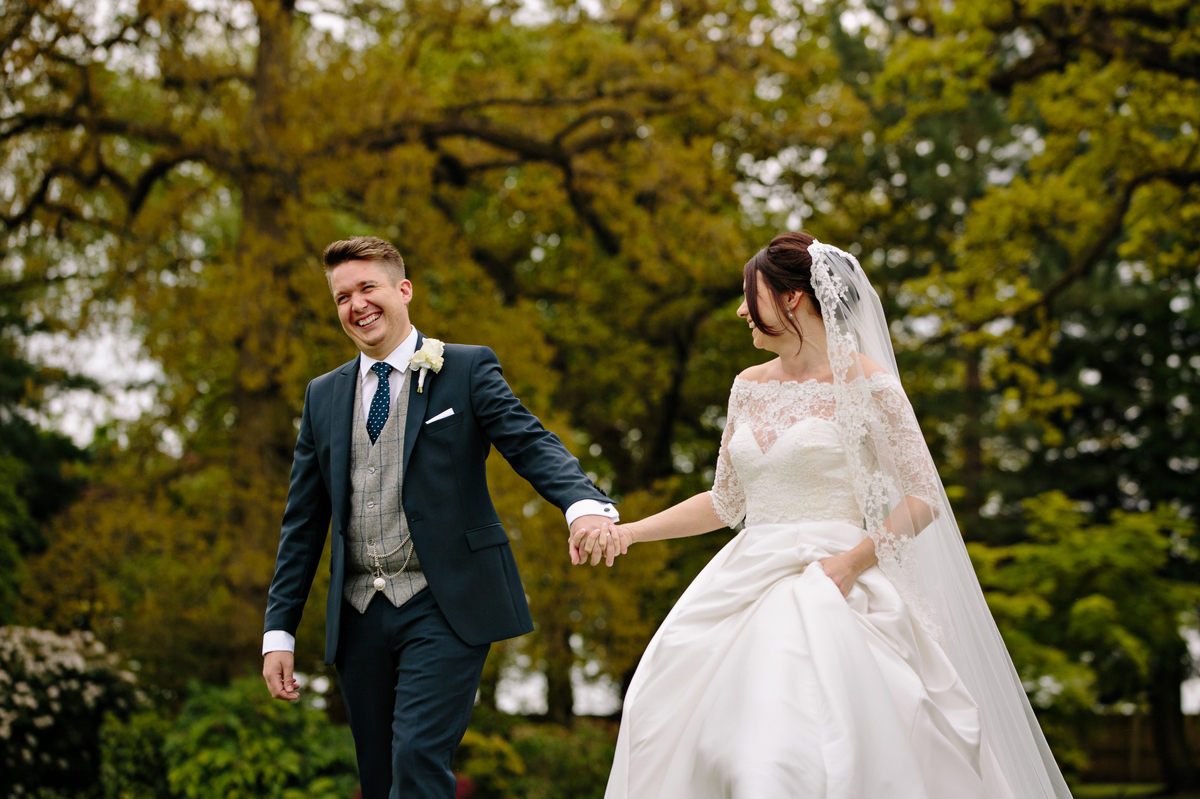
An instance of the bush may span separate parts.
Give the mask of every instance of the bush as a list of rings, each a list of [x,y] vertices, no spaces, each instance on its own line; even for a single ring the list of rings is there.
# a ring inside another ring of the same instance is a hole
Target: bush
[[[473,728],[467,731],[456,753],[456,772],[466,777],[472,782],[473,788],[469,795],[471,799],[506,799],[522,795],[517,792],[520,779],[525,772],[524,763],[516,751],[501,735],[483,733]]]
[[[517,791],[514,795],[523,799],[602,799],[615,753],[615,732],[609,724],[579,718],[572,729],[551,725],[531,725],[514,728],[510,741],[525,765],[525,775],[516,782]]]
[[[40,795],[91,796],[98,782],[100,759],[100,729],[107,713],[127,714],[137,699],[132,674],[119,668],[118,661],[90,633],[76,632],[65,636],[43,630],[12,626],[0,628],[0,798]]]
[[[168,767],[168,784],[174,795],[191,799],[232,799],[236,797],[255,797],[259,799],[345,799],[352,796],[358,783],[353,742],[349,728],[334,726],[312,699],[289,703],[272,698],[259,677],[240,679],[227,687],[193,686],[192,694],[165,738],[163,750]]]
[[[236,681],[228,687],[192,685],[190,696],[175,719],[164,718],[149,709],[125,719],[111,718],[102,733],[104,799],[240,799],[244,797],[281,799],[350,799],[358,784],[353,744],[348,728],[334,726],[320,708],[321,696],[312,692],[296,703],[285,703],[271,698],[259,677]]]
[[[178,795],[170,789],[168,779],[169,768],[164,750],[166,737],[171,729],[171,723],[152,710],[146,710],[133,715],[126,721],[110,715],[101,731],[101,782],[104,799],[178,799]]]
[[[471,799],[599,799],[603,797],[615,751],[615,724],[579,718],[571,729],[554,724],[532,724],[523,718],[477,707],[471,725],[456,756],[456,770],[472,782]]]

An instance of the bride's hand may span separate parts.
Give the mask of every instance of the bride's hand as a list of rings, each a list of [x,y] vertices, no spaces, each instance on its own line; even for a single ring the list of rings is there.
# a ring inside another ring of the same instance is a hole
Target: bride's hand
[[[856,564],[852,553],[845,553],[818,561],[821,565],[827,577],[833,581],[845,598],[848,594],[862,571]]]

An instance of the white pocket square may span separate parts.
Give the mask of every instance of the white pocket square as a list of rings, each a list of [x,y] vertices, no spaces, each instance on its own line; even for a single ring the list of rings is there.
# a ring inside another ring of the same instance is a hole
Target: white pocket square
[[[429,424],[436,421],[452,416],[455,412],[453,408],[449,408],[425,421],[425,424]]]

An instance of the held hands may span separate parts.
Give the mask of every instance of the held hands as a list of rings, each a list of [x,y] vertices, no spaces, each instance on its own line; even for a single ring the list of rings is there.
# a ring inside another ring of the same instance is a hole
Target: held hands
[[[263,675],[272,696],[278,699],[293,701],[299,698],[298,683],[293,674],[294,656],[292,652],[284,651],[270,651],[264,657]]]
[[[627,526],[614,525],[606,516],[591,515],[578,517],[571,526],[568,544],[569,554],[573,565],[582,565],[590,559],[592,565],[597,565],[602,558],[610,568],[618,555],[626,554],[629,546],[633,541]]]

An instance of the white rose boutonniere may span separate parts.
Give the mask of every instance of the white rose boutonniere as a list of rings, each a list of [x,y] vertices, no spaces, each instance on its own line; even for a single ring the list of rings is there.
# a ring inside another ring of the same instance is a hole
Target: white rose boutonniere
[[[430,369],[436,374],[440,371],[443,365],[443,355],[444,345],[442,341],[431,338],[424,338],[421,348],[416,352],[410,361],[409,368],[415,371],[420,370],[418,381],[418,393],[423,392],[423,385],[427,374]]]

